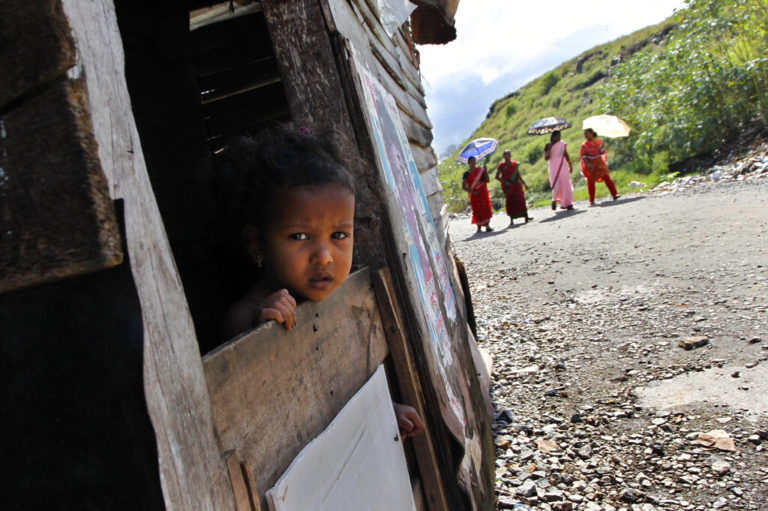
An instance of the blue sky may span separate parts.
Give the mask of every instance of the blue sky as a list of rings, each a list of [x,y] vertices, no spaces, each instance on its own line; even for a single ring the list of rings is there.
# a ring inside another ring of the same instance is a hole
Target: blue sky
[[[517,0],[460,0],[456,17],[457,39],[446,45],[425,45],[417,47],[421,54],[421,65],[429,116],[433,124],[433,147],[439,156],[450,144],[459,144],[472,133],[485,117],[492,102],[593,46],[610,41],[644,27],[660,22],[685,5],[683,0],[593,0],[586,2],[559,0],[526,2]]]

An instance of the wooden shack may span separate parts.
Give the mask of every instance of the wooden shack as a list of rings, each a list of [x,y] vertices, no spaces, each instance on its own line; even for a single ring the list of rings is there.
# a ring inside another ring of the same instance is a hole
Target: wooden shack
[[[403,3],[380,0],[243,0],[223,2],[195,0],[6,0],[0,3],[0,333],[6,487],[3,501],[18,509],[266,509],[263,496],[304,445],[321,432],[381,363],[387,371],[393,397],[417,408],[427,423],[427,433],[403,444],[417,509],[493,509],[494,464],[488,412],[467,315],[467,301],[444,229],[441,191],[419,69],[417,44],[446,43],[456,36],[452,21],[459,0],[419,0],[410,16],[390,21]],[[299,305],[299,327],[289,332],[269,323],[233,339],[219,339],[218,327],[226,307],[241,291],[244,269],[226,229],[217,224],[211,158],[235,135],[256,132],[273,122],[340,134],[344,150],[362,162],[353,173],[366,188],[356,225],[354,274],[327,301]]]

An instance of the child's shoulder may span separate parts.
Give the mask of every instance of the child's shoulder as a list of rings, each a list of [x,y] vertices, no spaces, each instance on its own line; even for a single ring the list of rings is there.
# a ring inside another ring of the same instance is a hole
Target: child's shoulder
[[[249,292],[232,304],[226,313],[222,325],[222,333],[224,339],[229,339],[253,327],[254,325],[254,318],[260,307],[262,302],[266,297],[265,291],[259,286],[254,286]]]

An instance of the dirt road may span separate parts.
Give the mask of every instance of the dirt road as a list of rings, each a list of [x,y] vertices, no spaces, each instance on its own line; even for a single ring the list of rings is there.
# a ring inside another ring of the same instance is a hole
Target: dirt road
[[[476,234],[466,215],[453,219],[449,231],[456,251],[467,267],[481,344],[494,357],[492,394],[496,404],[497,486],[500,509],[604,509],[768,509],[768,207],[768,178],[751,181],[703,184],[672,194],[644,194],[600,202],[594,209],[577,202],[575,212],[533,210],[534,223],[507,228],[508,218],[498,214],[492,220],[493,232]],[[725,436],[716,446],[707,446],[707,431],[721,430]],[[679,346],[684,339],[705,345],[688,350]]]

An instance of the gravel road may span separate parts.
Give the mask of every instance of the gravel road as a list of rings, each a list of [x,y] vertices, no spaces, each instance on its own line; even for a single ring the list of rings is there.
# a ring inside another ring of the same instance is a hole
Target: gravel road
[[[594,209],[580,202],[572,212],[533,209],[534,222],[507,228],[508,218],[499,214],[492,219],[493,232],[476,234],[466,214],[453,218],[448,229],[457,254],[466,264],[477,321],[480,346],[493,355],[492,394],[496,409],[495,426],[498,509],[611,510],[651,510],[768,509],[768,199],[768,172],[743,181],[697,182],[675,187],[676,192],[629,195],[614,201],[602,199]]]

